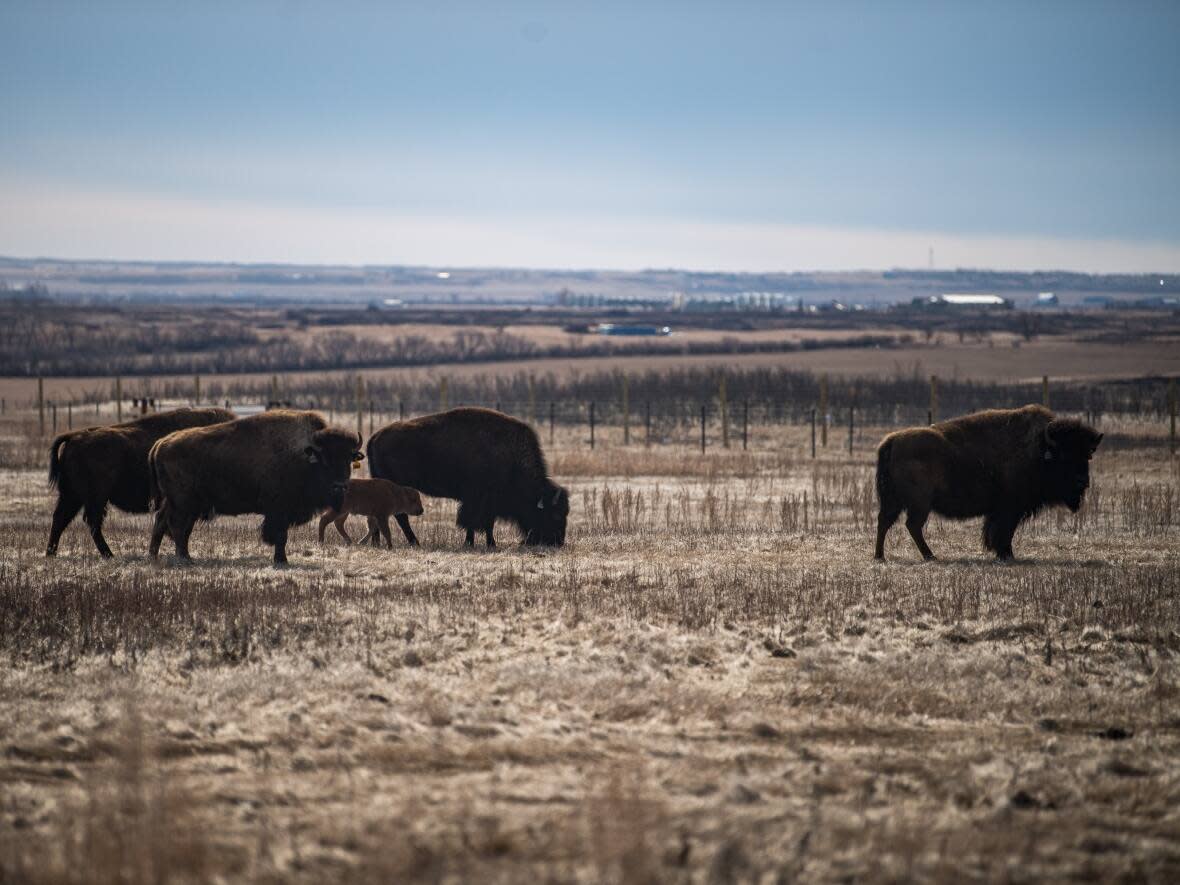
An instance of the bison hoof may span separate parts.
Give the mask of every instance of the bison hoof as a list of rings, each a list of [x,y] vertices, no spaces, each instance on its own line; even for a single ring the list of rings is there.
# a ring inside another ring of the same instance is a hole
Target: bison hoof
[[[48,548],[45,553],[45,557],[54,557],[57,552],[56,548]]]

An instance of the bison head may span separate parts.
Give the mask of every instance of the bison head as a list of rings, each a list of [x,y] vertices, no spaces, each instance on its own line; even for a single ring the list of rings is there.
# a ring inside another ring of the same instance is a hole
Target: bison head
[[[316,506],[328,506],[337,510],[341,508],[352,467],[365,457],[360,450],[361,441],[359,435],[335,428],[316,431],[304,452],[309,467],[308,482],[309,490]]]
[[[1102,439],[1102,434],[1074,419],[1055,419],[1046,426],[1042,439],[1042,474],[1046,503],[1064,503],[1073,513],[1079,509],[1089,484],[1089,462]]]
[[[565,540],[567,520],[569,511],[569,495],[566,489],[547,480],[530,518],[525,540],[525,544],[561,547]]]

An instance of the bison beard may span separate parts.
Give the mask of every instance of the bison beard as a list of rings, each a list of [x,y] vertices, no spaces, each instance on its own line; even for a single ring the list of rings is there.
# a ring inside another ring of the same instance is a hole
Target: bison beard
[[[466,545],[473,546],[476,531],[484,533],[488,548],[495,548],[494,523],[498,518],[515,522],[528,545],[563,546],[569,509],[568,491],[549,480],[545,461],[536,433],[527,424],[495,411],[477,408],[460,408],[389,425],[375,433],[368,442],[371,475],[420,490],[423,494],[459,500],[457,524],[466,531]],[[418,543],[406,514],[395,517],[411,546]]]
[[[116,425],[73,431],[56,436],[50,447],[49,482],[58,488],[58,500],[54,511],[46,555],[55,556],[63,532],[81,509],[99,553],[106,558],[113,555],[103,536],[102,526],[109,503],[126,512],[144,513],[149,509],[149,482],[148,453],[156,441],[177,430],[233,421],[234,413],[218,408],[181,409],[150,415]]]
[[[218,427],[202,428],[173,434],[157,443],[149,454],[153,503],[157,511],[148,553],[155,557],[166,532],[173,538],[179,558],[189,560],[188,540],[196,520],[211,520],[216,514],[262,513],[261,538],[274,548],[275,564],[285,563],[288,528],[306,522],[326,507],[340,507],[352,465],[361,459],[359,435],[331,427],[315,412],[276,410]]]
[[[923,428],[912,428],[887,435],[878,449],[876,484],[880,507],[875,552],[876,559],[883,559],[886,534],[904,509],[908,532],[925,560],[935,558],[922,533],[930,512],[957,519],[983,516],[982,543],[1001,560],[1013,559],[1012,541],[1019,524],[1045,507],[1063,504],[1076,512],[1089,485],[1089,462],[1103,435],[1074,419],[1060,419],[1041,406],[1030,405],[1016,410],[990,410]]]

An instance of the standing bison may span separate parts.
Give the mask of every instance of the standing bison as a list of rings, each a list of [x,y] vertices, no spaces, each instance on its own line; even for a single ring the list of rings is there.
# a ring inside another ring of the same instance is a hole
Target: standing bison
[[[352,465],[362,458],[359,435],[332,427],[316,412],[275,410],[222,425],[180,431],[163,438],[152,448],[149,457],[152,499],[157,512],[148,552],[155,557],[165,532],[172,536],[179,558],[189,560],[188,540],[196,520],[210,520],[216,515],[263,514],[261,533],[263,541],[274,546],[274,563],[285,563],[288,528],[305,523],[324,508],[341,506]]]
[[[907,511],[906,526],[925,560],[935,558],[923,536],[923,529],[930,512],[957,519],[983,516],[983,544],[1001,560],[1013,559],[1012,539],[1019,524],[1045,507],[1062,504],[1077,512],[1089,483],[1089,461],[1104,436],[1076,419],[1057,418],[1045,407],[1030,405],[1014,410],[990,410],[924,427],[903,430],[887,435],[879,447],[876,480],[880,506],[875,553],[876,559],[884,559],[885,536],[903,510]]]
[[[499,518],[515,522],[528,545],[563,546],[569,509],[569,493],[549,479],[544,457],[535,431],[525,423],[495,411],[479,408],[459,408],[385,426],[371,437],[367,445],[371,475],[414,488],[428,495],[459,500],[457,524],[466,531],[466,544],[473,547],[475,531],[483,531],[488,548],[495,548],[494,523]],[[411,546],[418,542],[405,514],[395,517]]]
[[[148,454],[155,441],[177,430],[233,421],[234,413],[218,408],[186,408],[146,416],[116,425],[77,430],[58,435],[50,446],[49,481],[59,492],[45,555],[56,555],[61,534],[81,509],[99,553],[108,558],[113,555],[103,536],[102,527],[108,504],[128,512],[146,513],[149,506]]]

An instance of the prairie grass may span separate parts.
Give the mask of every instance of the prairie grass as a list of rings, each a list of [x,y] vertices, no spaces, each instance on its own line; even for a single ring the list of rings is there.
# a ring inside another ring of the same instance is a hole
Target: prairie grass
[[[148,518],[114,513],[107,524],[115,561],[100,561],[80,524],[67,531],[56,559],[42,557],[51,504],[42,471],[0,470],[0,882],[381,881],[727,882],[812,880],[1035,881],[1057,879],[1176,881],[1180,865],[1180,473],[1160,443],[1127,423],[1097,455],[1092,492],[1079,514],[1052,511],[1021,528],[1015,565],[996,565],[980,549],[978,523],[933,522],[927,536],[942,560],[923,565],[900,524],[890,535],[887,563],[873,563],[872,431],[852,454],[832,443],[811,461],[805,428],[766,431],[748,451],[600,442],[592,452],[572,430],[560,431],[550,451],[554,474],[572,490],[571,542],[558,553],[520,550],[502,525],[500,552],[463,551],[452,502],[430,500],[420,524],[421,549],[385,551],[316,543],[311,525],[294,532],[290,568],[274,570],[252,519],[226,518],[196,528],[191,567],[145,558]]]

